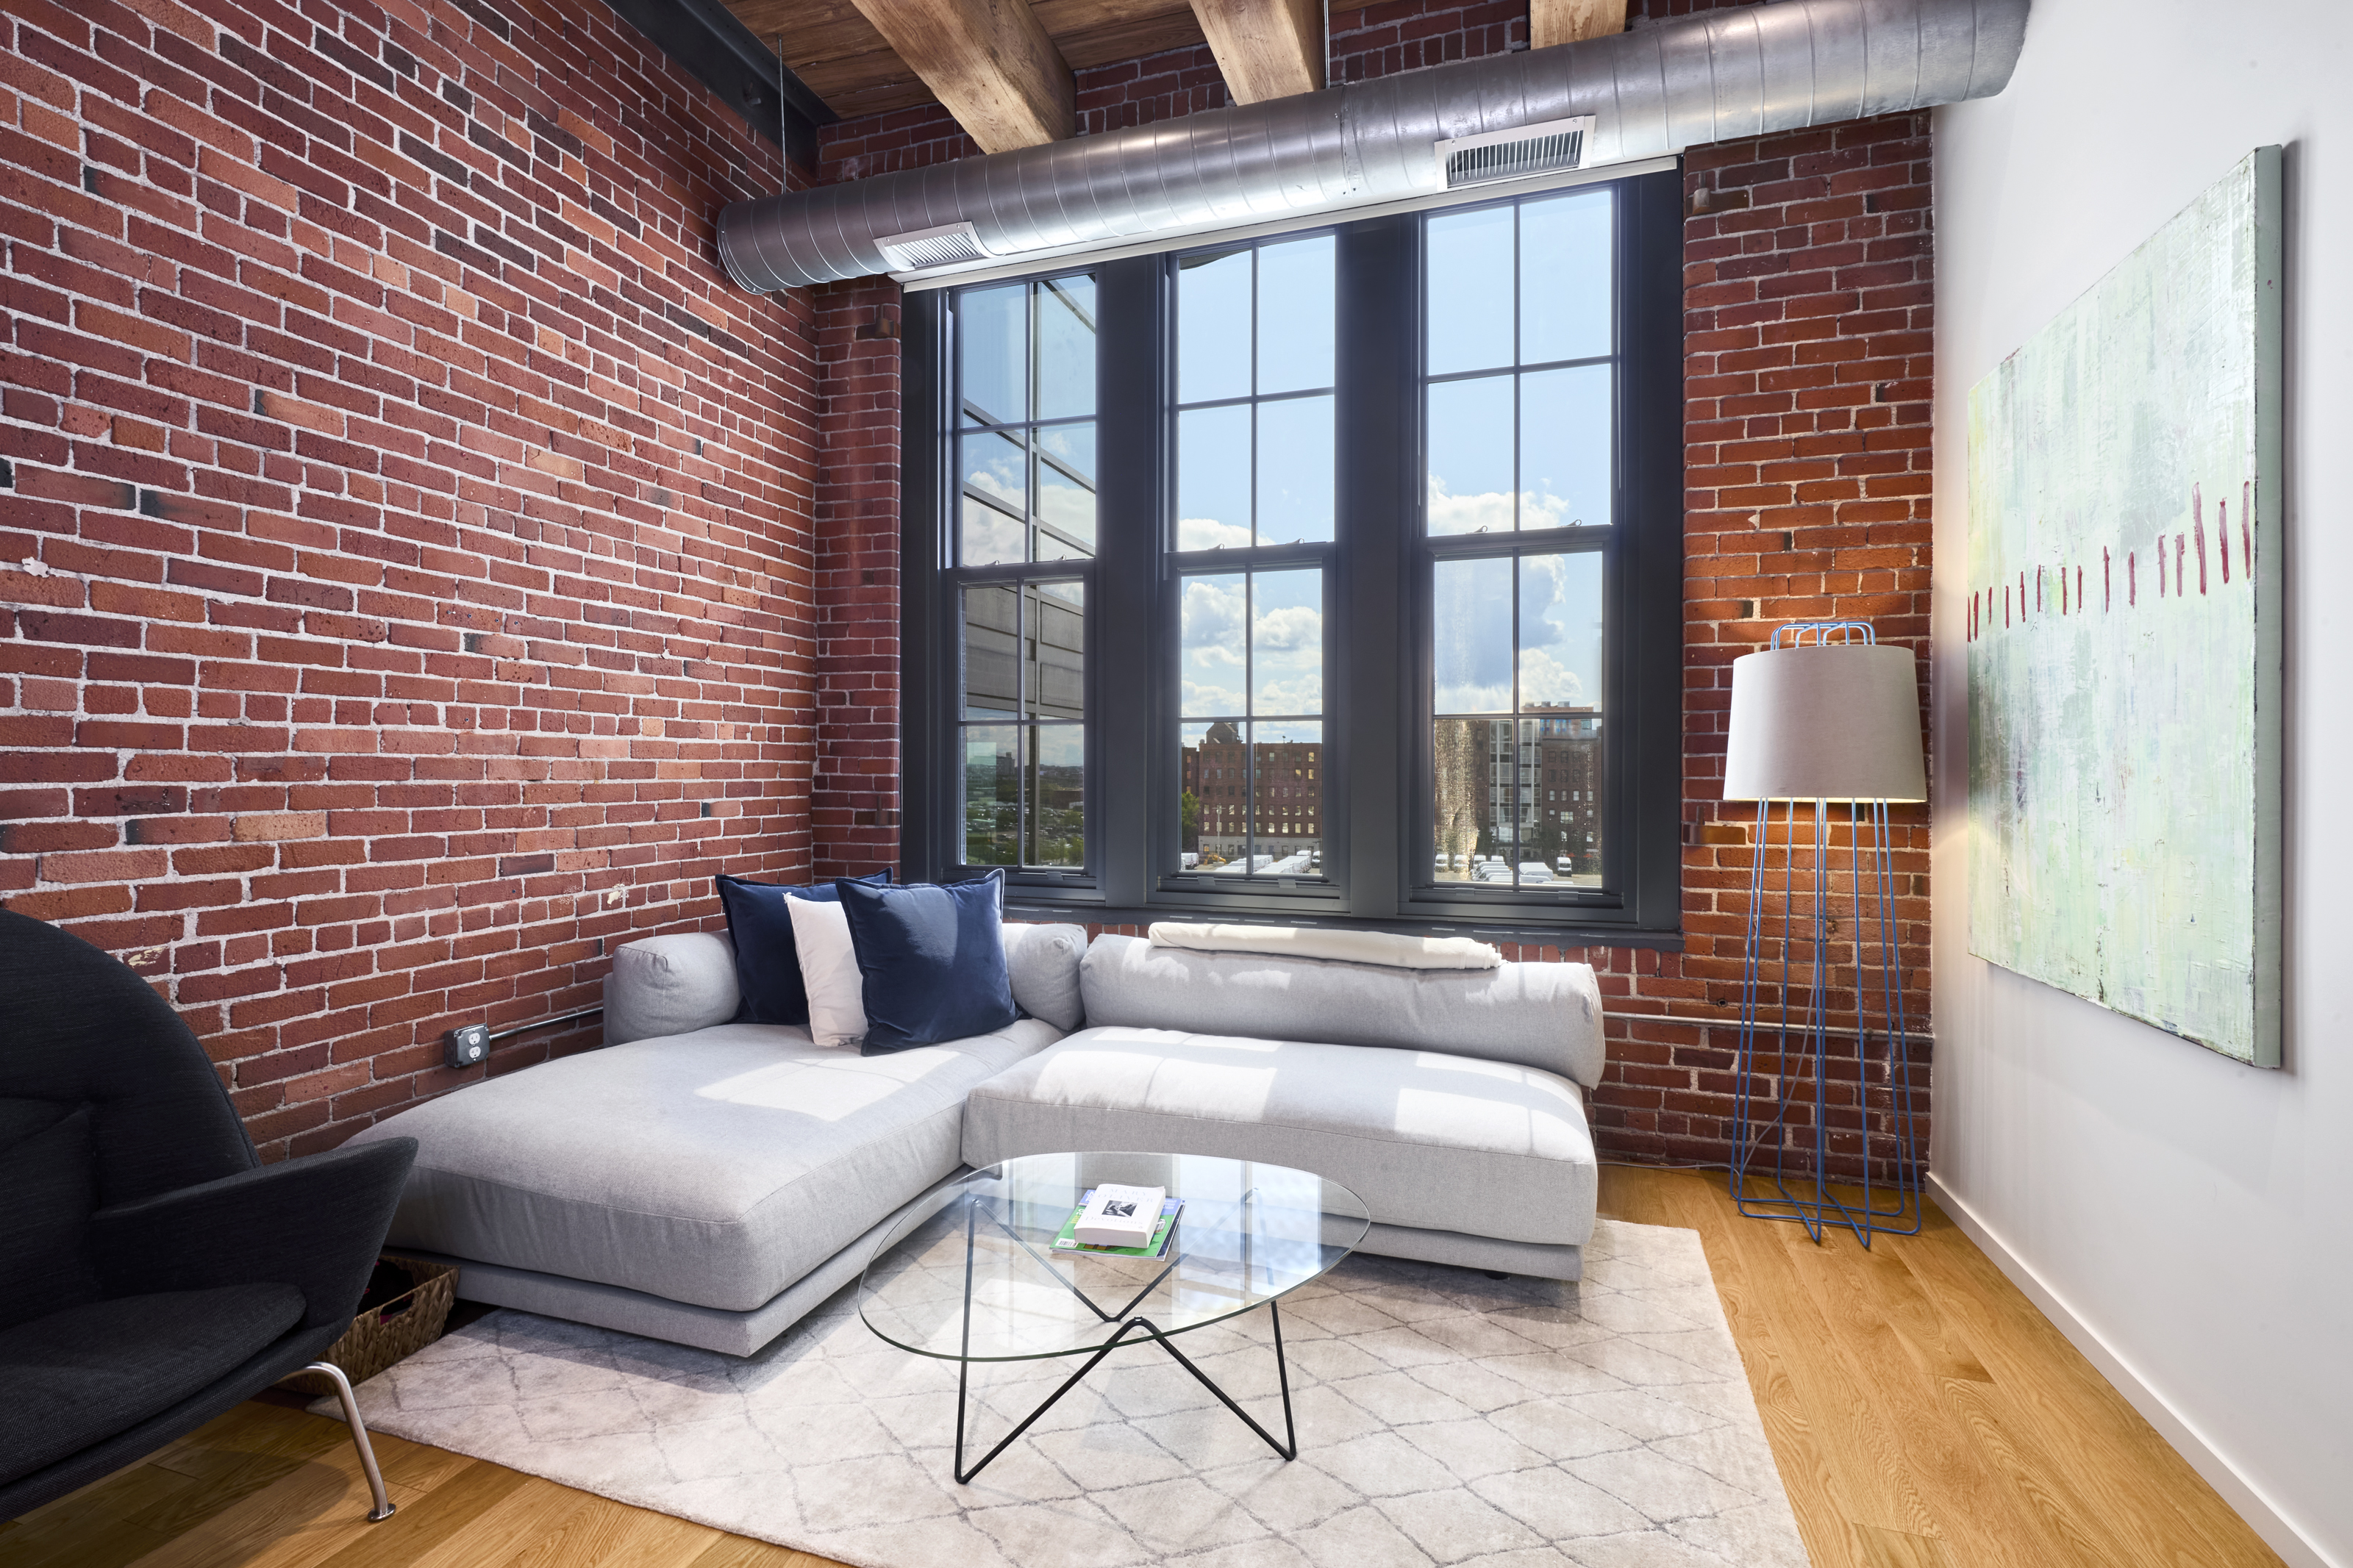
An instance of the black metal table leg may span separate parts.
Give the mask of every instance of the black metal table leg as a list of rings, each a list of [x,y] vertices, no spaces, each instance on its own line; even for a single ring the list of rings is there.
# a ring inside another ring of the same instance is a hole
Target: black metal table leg
[[[1168,1353],[1286,1461],[1295,1459],[1298,1450],[1277,1301],[1267,1302],[1273,1328],[1278,1373],[1285,1421],[1285,1442],[1279,1442],[1176,1345],[1173,1338],[1142,1317],[1127,1319],[1072,1374],[970,1468],[964,1468],[965,1417],[970,1359],[960,1357],[955,1461],[957,1483],[965,1485],[1135,1331],[1141,1331]]]

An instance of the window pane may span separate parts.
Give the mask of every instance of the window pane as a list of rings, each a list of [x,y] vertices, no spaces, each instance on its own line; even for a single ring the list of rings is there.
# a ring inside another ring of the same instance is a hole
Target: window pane
[[[1092,558],[1095,548],[1096,499],[1093,484],[1096,426],[1092,422],[1039,429],[1038,517],[1042,528],[1038,540],[1037,559]]]
[[[1258,342],[1258,392],[1261,395],[1332,386],[1335,383],[1335,240],[1328,235],[1263,247],[1259,254]]]
[[[1020,521],[968,495],[963,504],[959,557],[964,564],[974,565],[1022,561],[1026,530]]]
[[[1038,718],[1077,720],[1084,718],[1084,584],[1072,583],[1023,588],[1023,688],[1028,713]]]
[[[1498,876],[1508,886],[1513,873],[1496,856],[1498,817],[1509,814],[1508,781],[1503,781],[1500,800],[1497,755],[1508,755],[1512,720],[1438,719],[1433,725],[1433,876],[1440,881],[1493,884]]]
[[[1434,375],[1513,364],[1514,341],[1513,210],[1507,206],[1430,217],[1426,226],[1428,374]]]
[[[1510,712],[1513,705],[1513,562],[1506,558],[1436,563],[1434,569],[1433,622],[1435,696],[1435,713]]]
[[[1513,376],[1432,384],[1428,389],[1428,532],[1432,535],[1511,531],[1514,527]]]
[[[1245,249],[1209,258],[1188,258],[1179,262],[1177,322],[1178,402],[1191,403],[1244,396],[1250,394],[1252,254]]]
[[[1310,569],[1250,574],[1251,608],[1250,637],[1251,712],[1266,714],[1320,714],[1324,660],[1322,572]]]
[[[1241,726],[1231,721],[1180,725],[1180,868],[1215,873],[1230,865],[1243,868],[1249,831],[1247,749],[1243,743]]]
[[[1597,886],[1601,884],[1602,828],[1599,800],[1602,780],[1603,724],[1599,712],[1589,708],[1573,707],[1521,719],[1524,752],[1529,762],[1521,884]],[[1541,877],[1524,868],[1531,865],[1543,868]]]
[[[1189,576],[1180,584],[1180,668],[1181,711],[1187,717],[1245,714],[1247,580],[1242,574]]]
[[[989,423],[1010,423],[1028,419],[1028,348],[1027,307],[1029,285],[1019,283],[961,294],[956,304],[956,335],[965,419]]]
[[[1322,875],[1323,725],[1315,722],[1285,721],[1276,723],[1260,722],[1252,725],[1253,875],[1293,878]]]
[[[1581,708],[1599,703],[1602,690],[1602,556],[1598,552],[1525,556],[1519,563],[1519,704],[1524,714],[1544,707]]]
[[[958,470],[965,491],[960,556],[963,564],[979,564],[1026,559],[1027,445],[1018,434],[986,433],[958,437]]]
[[[1084,784],[1084,730],[1078,724],[1043,724],[1030,727],[1034,767],[1029,782],[1032,823],[1026,863],[1036,866],[1069,868],[1085,864]]]
[[[1605,189],[1526,203],[1520,209],[1521,295],[1520,302],[1521,363],[1531,364],[1611,353],[1613,196]]]
[[[1614,487],[1611,398],[1612,371],[1609,364],[1530,374],[1521,378],[1521,527],[1529,528],[1607,524],[1612,521]]]
[[[1035,417],[1044,419],[1092,415],[1096,410],[1095,284],[1092,277],[1082,276],[1049,280],[1039,286],[1035,302],[1038,312],[1038,404]]]
[[[1334,536],[1335,448],[1333,397],[1321,396],[1262,404],[1259,407],[1257,543],[1262,544],[1330,541]]]
[[[960,796],[962,836],[960,863],[967,865],[1014,865],[1018,863],[1018,835],[1020,726],[968,726],[964,729]]]
[[[1018,710],[1016,616],[1019,600],[1012,586],[989,585],[963,589],[963,619],[964,714],[967,717],[1010,715]]]
[[[1178,479],[1176,550],[1249,548],[1251,542],[1250,483],[1251,410],[1247,405],[1187,412],[1178,416],[1177,450]]]

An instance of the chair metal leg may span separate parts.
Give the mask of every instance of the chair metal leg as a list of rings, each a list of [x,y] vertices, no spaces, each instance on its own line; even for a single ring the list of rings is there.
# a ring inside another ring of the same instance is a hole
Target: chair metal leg
[[[372,1492],[373,1508],[366,1517],[369,1522],[378,1522],[391,1516],[396,1510],[389,1499],[352,1386],[342,1369],[331,1363],[318,1362],[306,1366],[305,1371],[325,1374],[333,1384],[364,1472]]]

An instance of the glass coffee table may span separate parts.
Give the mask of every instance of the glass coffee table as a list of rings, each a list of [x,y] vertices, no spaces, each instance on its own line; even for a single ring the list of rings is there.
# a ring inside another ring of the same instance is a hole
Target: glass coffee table
[[[1213,1157],[1124,1152],[1028,1155],[975,1172],[944,1188],[903,1217],[880,1245],[860,1282],[860,1311],[873,1333],[903,1350],[959,1363],[955,1468],[959,1484],[968,1482],[1116,1347],[1140,1335],[1159,1345],[1287,1461],[1297,1454],[1277,1301],[1282,1296],[1329,1270],[1363,1240],[1369,1213],[1354,1193],[1328,1179],[1284,1166]],[[1286,1433],[1279,1442],[1182,1352],[1175,1337],[1264,1306],[1271,1321]],[[1055,1250],[1054,1239],[1086,1190],[1103,1183],[1161,1187],[1184,1202],[1165,1255],[1155,1259]],[[964,1466],[966,1394],[971,1363],[1082,1356],[1084,1360],[1062,1384],[968,1469]]]

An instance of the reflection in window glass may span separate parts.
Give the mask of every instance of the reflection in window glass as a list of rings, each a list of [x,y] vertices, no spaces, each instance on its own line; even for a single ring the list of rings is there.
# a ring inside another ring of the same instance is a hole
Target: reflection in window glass
[[[1176,269],[1176,503],[1173,538],[1179,552],[1329,541],[1335,538],[1335,247],[1331,236],[1316,236],[1210,256],[1180,258]]]
[[[1324,653],[1321,568],[1187,575],[1181,582],[1180,608],[1180,869],[1223,877],[1314,878],[1324,876],[1324,812],[1323,696]]]
[[[1604,837],[1600,796],[1603,773],[1602,555],[1587,552],[1538,553],[1436,563],[1434,579],[1433,875],[1440,881],[1506,887],[1600,886]]]
[[[1092,559],[1096,537],[1094,436],[1096,360],[1093,279],[1085,275],[967,290],[955,300],[956,367],[965,433],[957,438],[954,458],[959,489],[956,561],[963,566]]]

